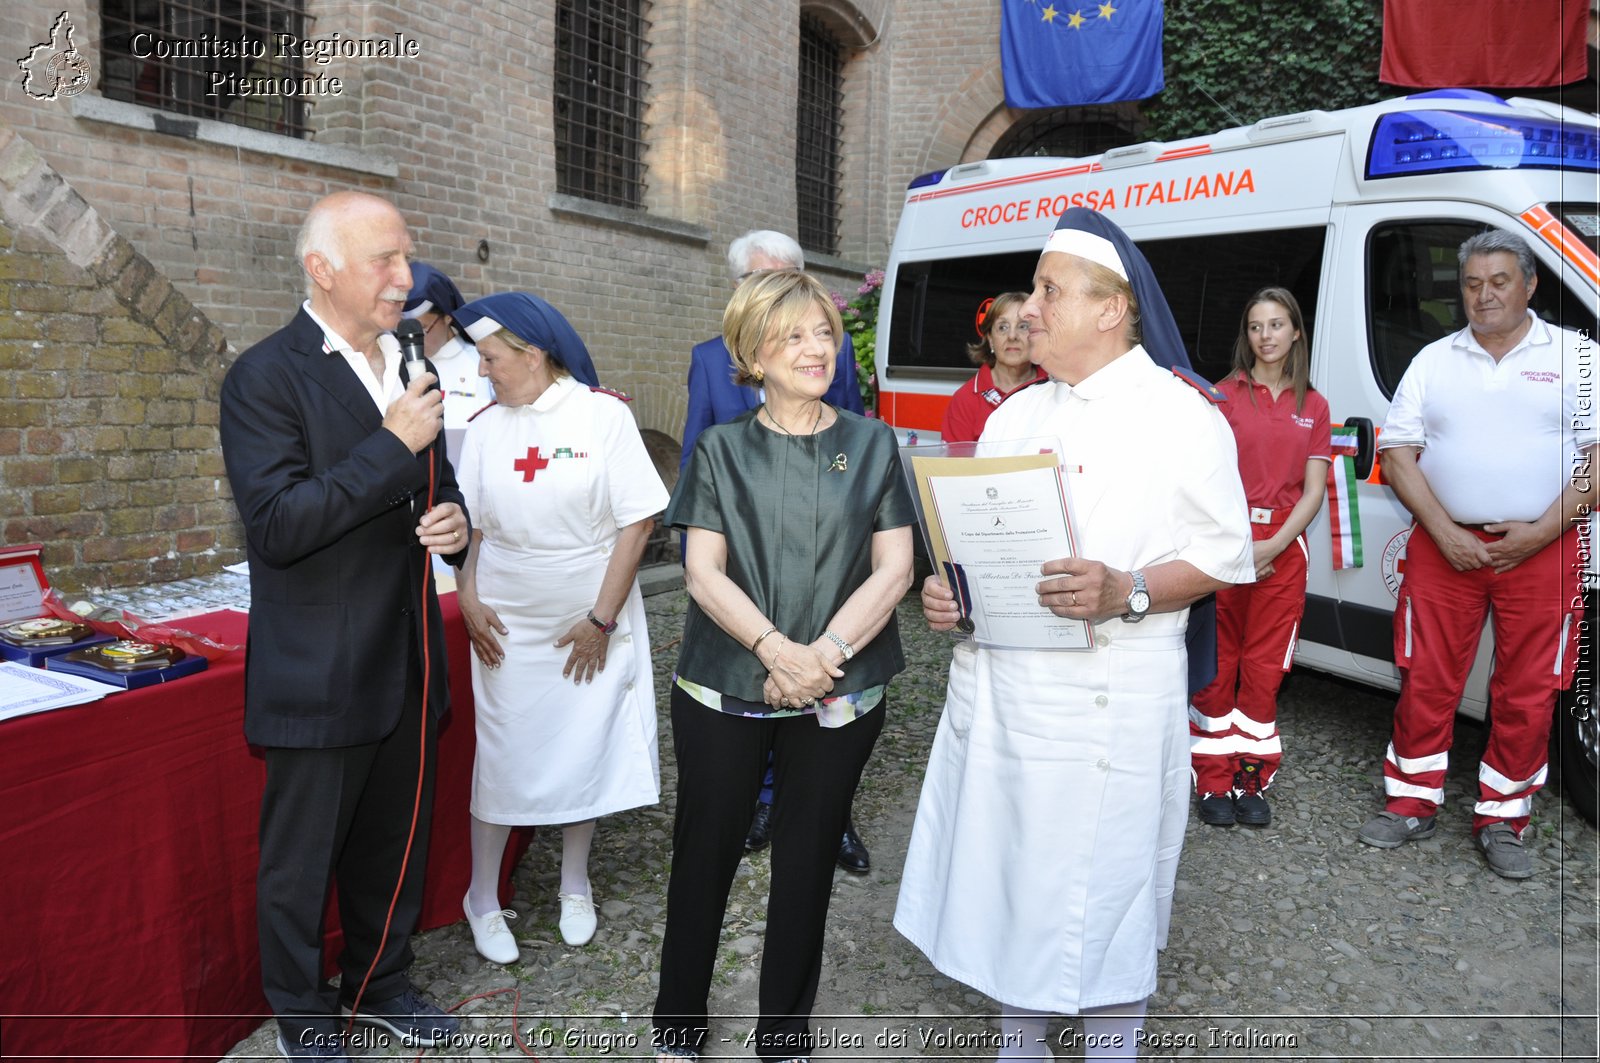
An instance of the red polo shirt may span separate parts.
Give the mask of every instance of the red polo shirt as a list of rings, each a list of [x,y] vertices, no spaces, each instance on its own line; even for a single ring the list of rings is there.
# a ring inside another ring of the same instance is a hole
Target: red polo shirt
[[[983,364],[976,375],[963,384],[952,396],[942,420],[941,435],[943,442],[976,442],[981,435],[989,415],[1011,395],[1034,383],[1047,378],[1045,371],[1036,366],[1034,377],[1010,392],[1001,393],[993,380],[991,368]]]
[[[1297,411],[1294,388],[1286,388],[1275,401],[1269,389],[1236,372],[1217,384],[1229,400],[1218,407],[1232,427],[1237,443],[1239,471],[1249,506],[1274,510],[1275,521],[1284,518],[1302,496],[1307,461],[1315,459],[1331,461],[1330,416],[1327,401],[1315,390],[1307,389],[1303,408]]]

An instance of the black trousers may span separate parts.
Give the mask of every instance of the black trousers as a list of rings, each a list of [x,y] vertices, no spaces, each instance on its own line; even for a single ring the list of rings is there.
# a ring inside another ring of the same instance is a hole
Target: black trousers
[[[289,1038],[304,1030],[330,1031],[337,1019],[339,1002],[349,1005],[372,967],[362,1002],[382,1001],[406,991],[413,954],[409,940],[419,920],[431,821],[437,725],[430,712],[423,737],[420,669],[395,730],[377,743],[330,749],[265,749],[267,776],[261,805],[257,913],[265,996]],[[338,960],[342,976],[338,999],[322,979],[323,921],[331,877],[336,881],[345,947]],[[420,808],[404,882],[377,964],[373,964],[399,876],[417,796],[419,755],[425,757]]]
[[[810,1015],[818,987],[826,919],[841,836],[859,778],[884,723],[888,701],[842,728],[822,728],[811,715],[771,720],[737,716],[709,709],[674,685],[671,706],[678,771],[678,791],[667,917],[653,1027],[657,1047],[700,1050],[708,1031],[708,999],[726,905],[770,750],[774,775],[770,889],[759,991],[760,1016],[755,1029],[757,1055],[767,1061],[807,1055],[811,1049]]]

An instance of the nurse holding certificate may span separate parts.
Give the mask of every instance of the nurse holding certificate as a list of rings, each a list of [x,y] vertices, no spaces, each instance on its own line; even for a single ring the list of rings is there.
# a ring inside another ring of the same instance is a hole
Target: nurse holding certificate
[[[1077,654],[957,644],[902,880],[895,925],[940,971],[1002,1002],[1003,1059],[1049,1059],[1043,1040],[1051,1014],[1079,1015],[1094,1058],[1133,1058],[1166,933],[1188,802],[1187,663],[1184,632],[1190,604],[1225,586],[1254,579],[1253,553],[1232,433],[1201,385],[1156,364],[1141,344],[1141,314],[1166,323],[1153,337],[1170,356],[1171,316],[1145,260],[1122,231],[1095,211],[1072,209],[1047,241],[1025,309],[1031,357],[1051,378],[1012,397],[987,421],[982,441],[1054,435],[1062,443],[1078,541],[1079,556],[1046,562],[1035,588],[1038,602],[1054,614],[1091,623],[1097,652]],[[960,615],[951,591],[935,576],[922,589],[924,613],[935,630],[954,628]]]

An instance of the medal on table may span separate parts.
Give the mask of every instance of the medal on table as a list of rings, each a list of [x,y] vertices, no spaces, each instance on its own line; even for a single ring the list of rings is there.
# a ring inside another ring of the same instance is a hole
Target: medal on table
[[[188,654],[175,646],[131,640],[120,640],[76,651],[63,655],[66,660],[91,664],[117,672],[128,672],[167,667],[185,658]]]
[[[68,645],[94,635],[94,629],[87,624],[50,617],[41,617],[0,625],[0,639],[11,645],[26,648],[41,648]]]

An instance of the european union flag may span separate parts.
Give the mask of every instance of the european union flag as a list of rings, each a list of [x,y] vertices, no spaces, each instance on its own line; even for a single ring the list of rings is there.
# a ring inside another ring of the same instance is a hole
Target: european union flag
[[[1118,102],[1148,98],[1164,88],[1162,49],[1163,11],[1160,0],[1108,0],[1078,4],[1077,0],[1002,0],[1002,65],[1006,105],[1016,108],[1038,108]]]

